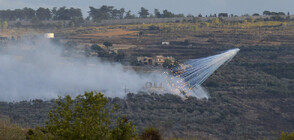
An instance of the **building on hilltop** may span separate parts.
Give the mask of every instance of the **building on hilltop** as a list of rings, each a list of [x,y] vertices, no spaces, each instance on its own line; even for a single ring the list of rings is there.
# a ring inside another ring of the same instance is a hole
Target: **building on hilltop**
[[[145,89],[150,92],[164,91],[164,87],[163,87],[162,83],[158,83],[154,82],[155,83],[150,82],[146,82],[145,87],[144,85],[144,89]]]
[[[170,42],[162,42],[162,45],[170,45]]]
[[[163,63],[166,62],[164,61],[168,59],[171,60],[172,64],[173,62],[174,64],[175,60],[173,57],[169,56],[170,57],[165,57],[161,55],[157,55],[159,56],[149,57],[143,56],[137,57],[137,61],[142,64],[147,65],[163,65]]]
[[[45,33],[44,36],[44,38],[51,39],[55,38],[54,37],[54,33]]]

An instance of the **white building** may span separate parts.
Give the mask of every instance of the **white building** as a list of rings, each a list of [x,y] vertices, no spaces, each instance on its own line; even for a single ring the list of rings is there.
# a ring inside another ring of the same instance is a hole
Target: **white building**
[[[48,39],[53,39],[54,37],[54,33],[46,33],[45,32],[44,37]]]
[[[170,42],[162,42],[162,45],[170,45]]]

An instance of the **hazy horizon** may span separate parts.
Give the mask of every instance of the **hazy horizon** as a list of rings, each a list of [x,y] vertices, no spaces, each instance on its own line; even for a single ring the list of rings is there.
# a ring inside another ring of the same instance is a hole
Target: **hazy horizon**
[[[120,8],[124,8],[127,10],[131,10],[133,14],[137,14],[141,7],[144,7],[148,9],[151,14],[154,10],[156,8],[161,11],[166,9],[172,12],[177,14],[182,13],[186,15],[190,14],[195,15],[202,14],[203,16],[216,13],[226,13],[240,15],[257,13],[262,14],[262,12],[266,10],[278,12],[286,12],[294,13],[294,9],[292,8],[293,0],[266,0],[249,0],[245,1],[239,0],[186,0],[182,1],[174,0],[163,0],[159,1],[153,0],[146,1],[140,0],[126,0],[123,2],[117,0],[70,0],[11,0],[0,0],[0,10],[13,9],[28,7],[36,9],[36,8],[43,7],[49,8],[66,6],[67,7],[73,7],[82,9],[83,15],[85,18],[89,10],[89,6],[94,6],[92,7],[98,8],[104,5],[113,6],[118,9]]]

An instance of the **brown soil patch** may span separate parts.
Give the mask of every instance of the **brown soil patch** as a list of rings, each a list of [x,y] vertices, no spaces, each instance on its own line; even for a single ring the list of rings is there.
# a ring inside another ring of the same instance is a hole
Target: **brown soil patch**
[[[96,33],[92,34],[84,34],[80,35],[80,38],[88,38],[99,37],[103,37],[118,36],[131,34],[135,34],[138,32],[136,31],[128,31],[120,29],[112,29],[108,30],[105,32]]]
[[[115,50],[127,50],[128,49],[138,47],[136,45],[122,44],[113,44],[112,48]]]

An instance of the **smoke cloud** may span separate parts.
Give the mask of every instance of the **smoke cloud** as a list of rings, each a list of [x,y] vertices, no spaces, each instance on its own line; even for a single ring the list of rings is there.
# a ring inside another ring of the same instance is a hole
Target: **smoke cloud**
[[[94,58],[78,57],[63,57],[61,47],[53,44],[48,40],[44,39],[37,39],[39,40],[22,41],[11,44],[5,47],[1,46],[0,49],[0,101],[15,101],[35,99],[51,99],[68,94],[74,96],[81,94],[85,91],[91,91],[93,90],[100,91],[109,97],[121,97],[125,96],[125,89],[129,92],[136,92],[140,91],[146,82],[164,82],[164,78],[161,73],[143,74],[139,74],[132,70],[125,70],[122,65],[117,63],[103,62],[96,57]]]
[[[124,97],[129,92],[136,93],[140,91],[144,91],[162,93],[171,93],[186,98],[193,96],[200,99],[205,98],[209,98],[209,93],[200,85],[222,65],[229,62],[239,51],[239,48],[228,50],[220,54],[203,58],[192,59],[180,65],[172,71],[139,74],[131,69],[126,69],[121,64],[102,61],[96,57],[91,58],[78,55],[74,57],[65,57],[63,54],[63,47],[52,44],[49,40],[40,38],[27,41],[20,41],[4,46],[0,46],[0,101],[15,101],[35,99],[50,99],[69,94],[69,95],[74,96],[81,94],[85,91],[100,91],[109,97]],[[142,88],[148,83],[148,88]],[[151,83],[158,83],[153,85]]]

